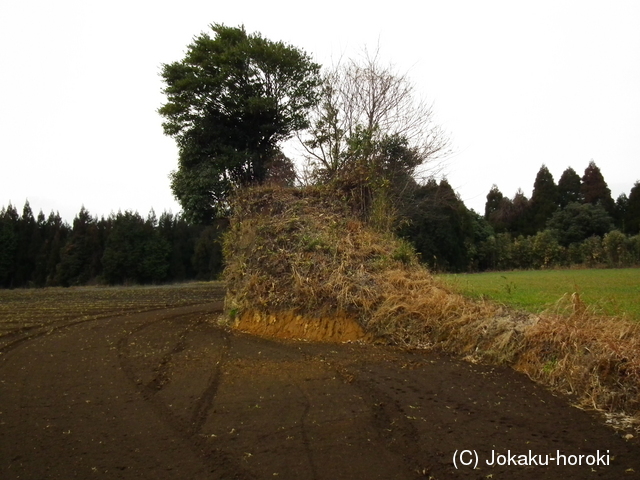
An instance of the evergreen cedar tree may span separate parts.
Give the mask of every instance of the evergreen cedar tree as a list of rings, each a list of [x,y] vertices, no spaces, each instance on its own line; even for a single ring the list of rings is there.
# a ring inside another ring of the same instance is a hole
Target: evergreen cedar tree
[[[576,202],[582,202],[581,183],[581,178],[572,167],[568,167],[561,176],[558,182],[558,206],[562,208],[566,207],[569,203]]]
[[[21,216],[12,205],[0,209],[0,288],[86,285],[92,283],[107,283],[111,284],[132,283],[140,284],[182,281],[194,279],[209,280],[217,278],[222,269],[222,256],[220,235],[226,226],[225,220],[216,220],[214,224],[206,227],[188,223],[183,217],[164,212],[158,220],[152,212],[146,220],[137,213],[127,211],[99,219],[93,216],[83,207],[69,227],[57,214],[51,213],[47,219],[41,211],[35,219],[27,201]]]
[[[557,196],[557,188],[552,175],[546,166],[542,165],[535,179],[532,195],[529,207],[529,220],[526,234],[532,235],[539,231],[543,230],[547,222],[557,208],[558,199]]]
[[[515,237],[519,235],[530,236],[549,228],[557,232],[558,241],[565,246],[571,243],[582,241],[593,235],[602,236],[614,228],[619,228],[624,234],[635,235],[640,229],[640,182],[637,181],[628,198],[623,193],[615,203],[600,170],[592,159],[581,178],[570,166],[564,171],[557,185],[553,182],[553,177],[545,165],[541,167],[535,179],[532,197],[528,201],[520,191],[512,201],[504,196],[494,184],[487,196],[485,207],[485,217],[496,233],[507,232]]]
[[[164,119],[163,126],[165,134],[175,139],[179,150],[178,169],[171,174],[171,187],[189,220],[193,222],[208,224],[216,217],[226,214],[228,209],[228,197],[233,188],[263,181],[267,178],[270,162],[280,154],[279,144],[300,130],[308,127],[307,112],[319,101],[320,67],[304,52],[292,46],[268,40],[257,34],[247,34],[243,27],[229,27],[214,23],[210,28],[213,34],[203,33],[194,39],[182,60],[162,66],[161,75],[166,85],[164,91],[168,101],[158,111]]]
[[[611,196],[611,192],[606,183],[600,170],[592,159],[586,169],[582,178],[581,191],[584,203],[589,203],[595,205],[599,203],[609,214],[613,214],[614,202]]]

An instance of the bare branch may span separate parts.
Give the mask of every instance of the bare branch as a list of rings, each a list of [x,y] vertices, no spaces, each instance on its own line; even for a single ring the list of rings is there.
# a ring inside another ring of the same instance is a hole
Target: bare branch
[[[405,74],[398,74],[392,65],[383,66],[379,59],[379,48],[372,55],[366,49],[362,58],[338,65],[324,73],[324,93],[321,101],[312,114],[312,126],[302,141],[309,162],[321,170],[318,175],[327,179],[334,178],[354,160],[349,154],[351,143],[359,132],[366,132],[373,143],[395,136],[406,140],[407,149],[413,152],[419,160],[409,174],[424,173],[450,152],[450,142],[448,136],[434,121],[433,105],[417,97],[414,85]]]

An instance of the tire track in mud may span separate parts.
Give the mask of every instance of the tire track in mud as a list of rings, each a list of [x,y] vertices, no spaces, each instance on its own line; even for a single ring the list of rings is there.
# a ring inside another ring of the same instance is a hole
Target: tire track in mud
[[[303,445],[306,453],[311,473],[311,480],[317,480],[318,476],[316,463],[314,460],[313,450],[307,429],[306,424],[311,408],[312,402],[311,397],[307,390],[303,388],[301,384],[290,375],[289,376],[297,388],[305,399],[305,405],[300,420],[300,428]]]
[[[190,421],[191,427],[190,432],[192,436],[199,434],[208,417],[209,412],[211,409],[218,391],[220,384],[223,367],[227,359],[230,343],[230,336],[225,330],[219,329],[223,339],[223,345],[221,349],[216,362],[216,366],[209,380],[208,385],[204,392],[195,405]]]
[[[15,329],[0,337],[0,342],[8,341],[0,346],[0,355],[5,355],[12,350],[31,340],[36,339],[45,335],[49,335],[58,331],[85,323],[102,319],[128,315],[128,312],[120,315],[107,314],[98,316],[97,317],[76,319],[69,321],[68,319],[57,322],[53,322],[46,325],[37,325]],[[17,337],[12,340],[11,337]],[[4,358],[1,356],[0,361]]]
[[[147,309],[119,312],[107,312],[100,314],[93,315],[88,318],[79,317],[67,318],[46,324],[15,328],[3,334],[0,338],[0,365],[6,354],[12,350],[31,340],[34,340],[43,336],[52,334],[62,330],[80,325],[85,323],[115,318],[120,318],[155,312],[160,312],[167,311],[167,307],[155,307]],[[194,304],[190,305],[186,305],[176,308],[182,308],[196,306],[201,304]]]
[[[372,425],[380,437],[386,443],[387,448],[403,460],[409,470],[415,472],[420,478],[429,473],[430,468],[425,466],[423,456],[419,448],[420,435],[414,424],[410,421],[406,412],[398,402],[380,388],[376,386],[374,381],[370,379],[363,379],[357,372],[352,372],[354,379],[352,385],[363,393],[363,397],[369,398],[368,404],[373,413]]]
[[[425,465],[422,453],[418,447],[419,443],[419,433],[402,406],[380,387],[376,386],[376,381],[372,378],[365,378],[363,368],[357,369],[351,368],[347,363],[340,361],[336,362],[326,361],[317,362],[329,371],[334,372],[344,383],[349,385],[360,393],[359,397],[363,399],[371,415],[369,424],[387,450],[402,459],[408,471],[415,473],[416,478],[423,478],[429,475],[430,467]],[[310,361],[315,357],[306,356]]]
[[[121,368],[140,395],[161,420],[190,445],[202,462],[208,466],[212,473],[216,471],[217,478],[250,479],[255,478],[231,455],[219,448],[212,448],[206,437],[200,434],[207,419],[216,397],[230,344],[230,334],[221,327],[212,327],[208,330],[223,342],[219,349],[213,370],[202,393],[195,402],[191,412],[187,417],[178,415],[159,397],[159,393],[171,383],[172,359],[189,348],[188,335],[194,335],[197,328],[207,324],[208,320],[202,318],[202,314],[198,312],[173,316],[148,322],[134,329],[120,339],[117,346]],[[161,356],[154,370],[154,377],[147,383],[141,382],[136,373],[136,363],[132,359],[130,344],[130,338],[164,322],[173,323],[177,321],[188,322],[187,326],[181,329],[172,348]]]

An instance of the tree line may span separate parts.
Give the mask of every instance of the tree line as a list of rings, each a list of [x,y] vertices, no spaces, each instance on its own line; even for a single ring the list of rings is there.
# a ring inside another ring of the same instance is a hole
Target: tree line
[[[158,109],[165,134],[175,139],[178,149],[178,169],[171,173],[171,188],[183,211],[180,215],[150,213],[146,219],[129,211],[98,219],[82,208],[70,227],[56,215],[34,217],[27,202],[21,216],[11,204],[0,211],[0,287],[167,282],[215,278],[223,266],[219,240],[232,213],[230,199],[235,190],[261,183],[327,185],[352,208],[353,213],[377,229],[394,232],[411,241],[422,260],[434,270],[455,272],[519,268],[542,268],[575,264],[620,266],[640,263],[640,187],[637,182],[628,196],[622,194],[615,202],[598,167],[592,161],[581,177],[569,167],[556,184],[546,165],[538,171],[530,200],[520,189],[512,199],[504,196],[495,184],[488,193],[484,216],[467,208],[446,179],[435,180],[440,160],[450,151],[449,137],[435,122],[431,104],[416,95],[416,88],[407,76],[381,63],[377,51],[324,69],[299,48],[246,32],[243,28],[214,24],[188,44],[184,58],[161,66],[167,102]],[[306,162],[302,174],[297,176],[292,161],[282,152],[282,142],[297,136]]]
[[[536,178],[530,200],[519,190],[512,199],[505,197],[495,185],[488,194],[484,216],[466,208],[446,179],[436,181],[438,161],[449,153],[449,136],[435,123],[431,105],[417,96],[415,87],[408,77],[381,63],[377,52],[365,52],[360,58],[343,60],[340,64],[325,69],[312,61],[310,56],[293,46],[267,40],[259,34],[249,34],[243,29],[214,24],[210,33],[202,33],[188,46],[184,59],[161,66],[167,101],[158,111],[164,119],[164,132],[175,139],[179,150],[178,170],[172,173],[172,189],[188,217],[202,221],[230,214],[229,196],[233,190],[270,180],[288,186],[296,181],[291,161],[279,150],[282,141],[297,135],[307,164],[300,179],[303,184],[328,185],[352,207],[354,214],[378,229],[392,230],[411,241],[424,262],[438,271],[473,271],[503,268],[536,268],[573,264],[625,265],[638,263],[638,187],[614,201],[598,167],[592,161],[581,178],[571,167],[565,171],[557,184],[544,164]]]
[[[556,266],[583,265],[589,266],[604,265],[614,267],[640,265],[640,181],[635,183],[628,195],[623,192],[614,202],[609,188],[598,166],[592,159],[581,178],[571,166],[563,172],[557,184],[546,166],[542,165],[535,178],[532,195],[528,200],[520,189],[511,200],[504,196],[495,184],[487,195],[484,217],[492,228],[494,233],[489,241],[491,245],[488,266],[494,269],[525,268],[546,268]]]
[[[73,286],[93,284],[143,284],[215,279],[223,267],[219,238],[225,226],[225,220],[218,220],[206,226],[190,223],[182,216],[164,212],[158,219],[152,210],[145,219],[136,212],[127,211],[100,218],[92,216],[83,206],[70,226],[55,212],[46,217],[41,211],[35,218],[27,200],[20,215],[13,205],[0,209],[0,288],[60,286]]]
[[[436,270],[453,272],[564,267],[575,265],[620,267],[640,265],[640,182],[636,182],[628,195],[623,193],[614,201],[608,186],[595,162],[591,161],[581,178],[571,166],[565,170],[557,184],[546,166],[542,165],[535,179],[531,198],[527,198],[520,188],[513,198],[505,197],[495,184],[488,193],[483,216],[467,209],[445,179],[438,183],[432,179],[414,189],[408,201],[406,224],[399,229],[401,235],[413,242],[423,261]]]

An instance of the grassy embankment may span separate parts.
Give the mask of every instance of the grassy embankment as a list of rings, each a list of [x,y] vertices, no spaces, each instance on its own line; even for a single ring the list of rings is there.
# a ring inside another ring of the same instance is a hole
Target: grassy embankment
[[[340,192],[320,189],[287,189],[264,187],[244,191],[236,200],[230,230],[225,240],[227,297],[226,309],[233,323],[252,332],[308,338],[311,330],[329,330],[339,333],[347,325],[357,324],[366,335],[388,343],[439,350],[475,361],[506,364],[555,390],[574,394],[579,404],[640,421],[640,321],[599,314],[581,300],[583,294],[590,298],[585,285],[569,285],[571,294],[558,301],[567,288],[548,300],[555,307],[540,313],[529,313],[495,302],[463,295],[441,278],[436,278],[420,264],[408,245],[388,233],[380,232],[354,217]],[[512,295],[528,289],[508,275],[498,274],[503,289]],[[331,318],[345,319],[339,325]]]
[[[563,307],[567,305],[563,300],[575,293],[579,294],[582,301],[592,313],[613,316],[621,316],[640,321],[640,269],[636,268],[619,269],[550,270],[534,271],[491,272],[474,274],[450,274],[437,276],[460,292],[475,299],[486,299],[534,313],[562,311]]]

